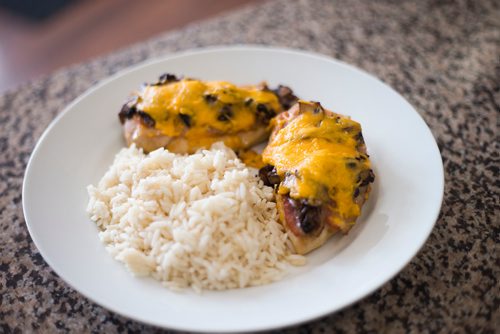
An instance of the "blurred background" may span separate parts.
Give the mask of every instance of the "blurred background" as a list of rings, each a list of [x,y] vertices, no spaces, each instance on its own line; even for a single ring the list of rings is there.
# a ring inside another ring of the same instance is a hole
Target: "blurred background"
[[[181,27],[195,21],[202,20],[253,3],[263,2],[263,0],[0,0],[0,93],[25,81],[53,71],[61,67],[87,60],[133,43],[141,41],[163,32]]]

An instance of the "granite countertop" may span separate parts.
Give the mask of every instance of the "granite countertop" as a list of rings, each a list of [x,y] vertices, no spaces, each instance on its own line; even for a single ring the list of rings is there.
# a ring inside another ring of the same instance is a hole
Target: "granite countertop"
[[[343,310],[310,323],[283,331],[288,333],[395,332],[449,332],[492,333],[500,329],[499,248],[499,152],[498,129],[500,109],[500,3],[496,1],[418,1],[308,0],[294,1],[278,0],[250,7],[169,33],[84,64],[77,65],[25,84],[0,96],[0,332],[139,332],[149,333],[161,330],[121,317],[91,302],[63,282],[44,261],[29,236],[22,213],[21,190],[24,170],[35,144],[50,121],[71,101],[98,81],[126,67],[151,57],[166,55],[174,51],[212,45],[247,43],[289,47],[319,52],[347,62],[374,74],[397,90],[417,109],[432,130],[442,154],[446,179],[444,199],[440,216],[433,231],[424,247],[402,272],[370,296]]]

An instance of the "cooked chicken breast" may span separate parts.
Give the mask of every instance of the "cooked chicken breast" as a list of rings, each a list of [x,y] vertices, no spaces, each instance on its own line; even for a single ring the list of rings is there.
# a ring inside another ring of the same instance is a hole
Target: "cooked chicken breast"
[[[200,148],[207,148],[217,141],[223,141],[227,146],[237,150],[247,149],[265,140],[270,132],[269,124],[271,119],[295,102],[296,98],[288,87],[281,86],[272,91],[265,85],[239,87],[227,82],[217,81],[207,82],[191,79],[179,79],[173,75],[166,74],[161,76],[157,83],[145,85],[139,92],[133,94],[131,99],[122,107],[119,117],[124,129],[124,135],[128,145],[135,144],[148,152],[163,147],[175,153],[193,153]]]
[[[361,213],[361,209],[369,194],[374,177],[359,124],[349,118],[324,109],[319,103],[300,101],[288,111],[281,113],[272,122],[273,129],[269,143],[263,153],[263,160],[267,165],[260,170],[260,175],[266,185],[275,186],[277,205],[281,221],[288,232],[297,253],[305,254],[320,246],[331,236],[339,230],[345,233],[351,228]]]

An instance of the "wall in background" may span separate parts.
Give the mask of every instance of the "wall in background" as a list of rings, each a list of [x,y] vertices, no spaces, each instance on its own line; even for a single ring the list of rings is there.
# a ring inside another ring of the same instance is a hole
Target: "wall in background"
[[[110,52],[116,49],[151,37],[162,32],[177,28],[194,21],[204,19],[242,6],[246,4],[262,2],[263,0],[107,0],[47,0],[45,9],[34,10],[31,15],[23,14],[23,8],[14,8],[7,3],[15,3],[20,7],[24,3],[34,3],[26,0],[0,0],[0,92],[40,75],[50,72],[60,67],[84,61],[90,58]],[[45,1],[34,1],[39,4]]]

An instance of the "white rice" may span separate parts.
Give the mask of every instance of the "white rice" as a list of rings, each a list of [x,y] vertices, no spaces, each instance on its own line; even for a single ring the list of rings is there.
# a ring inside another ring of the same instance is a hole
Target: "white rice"
[[[232,151],[221,144],[216,144],[209,150],[204,150],[192,155],[177,155],[163,149],[159,149],[147,155],[135,147],[123,149],[117,154],[114,162],[97,186],[88,185],[89,201],[87,211],[100,230],[99,237],[114,258],[124,263],[131,272],[138,276],[151,276],[163,282],[167,287],[177,290],[191,286],[194,290],[199,292],[204,289],[220,290],[265,284],[281,279],[291,265],[303,265],[306,258],[291,253],[287,245],[287,236],[282,227],[277,221],[277,213],[271,188],[265,187],[256,175],[256,170],[245,166]]]

